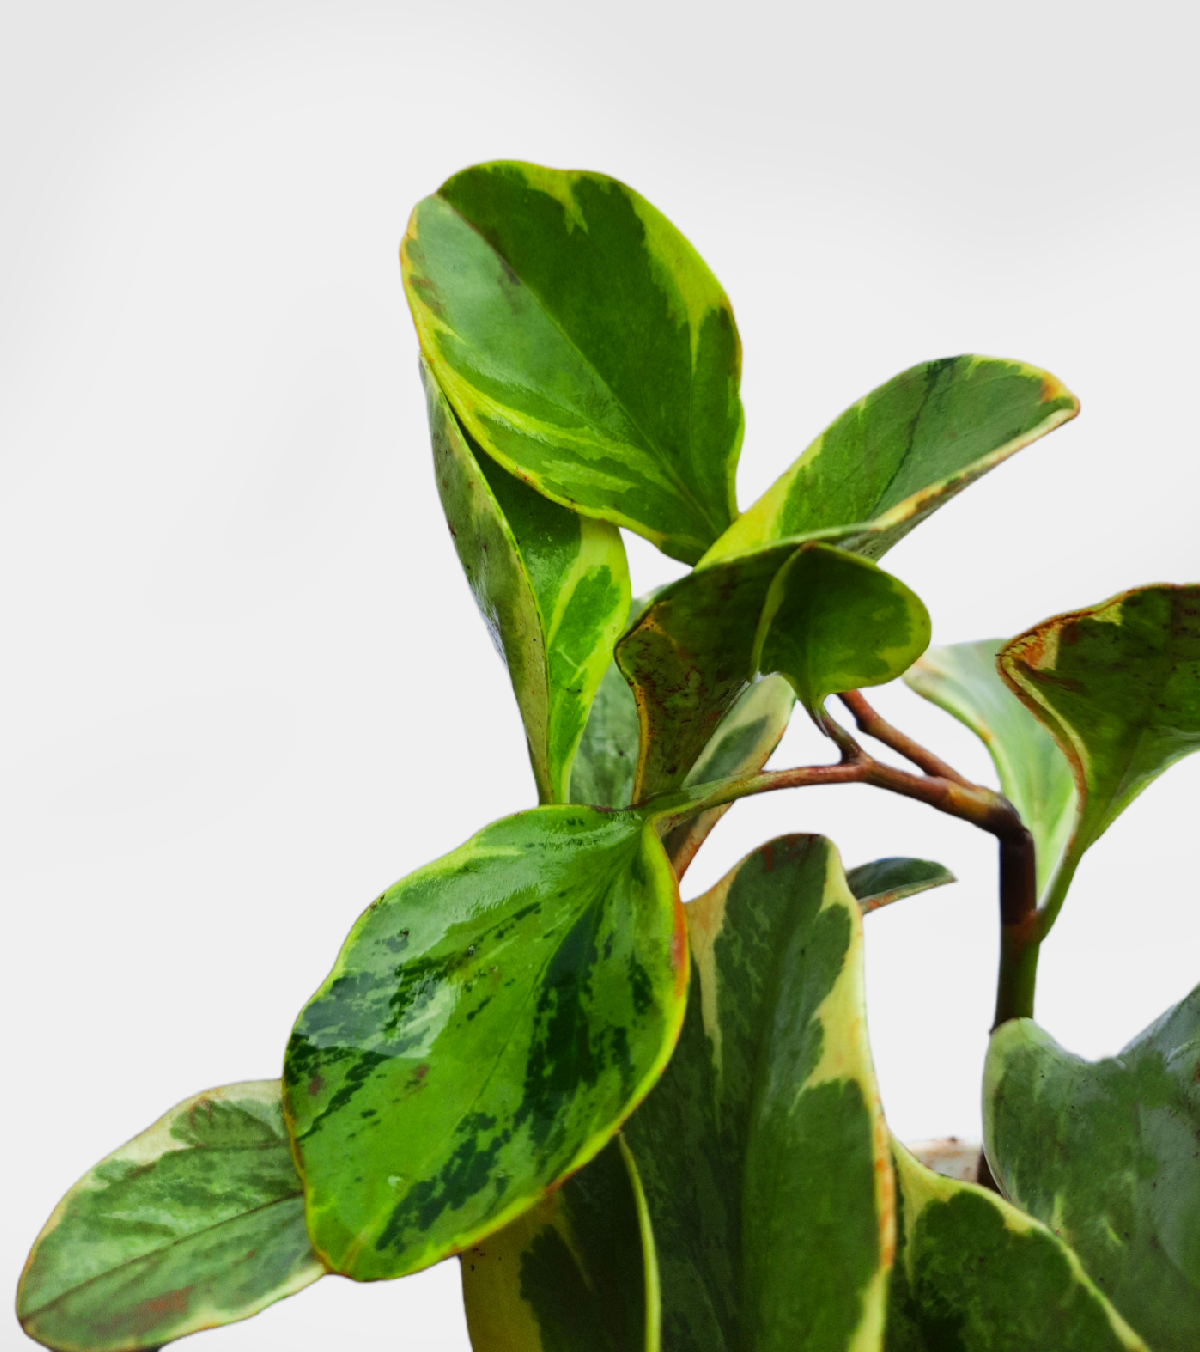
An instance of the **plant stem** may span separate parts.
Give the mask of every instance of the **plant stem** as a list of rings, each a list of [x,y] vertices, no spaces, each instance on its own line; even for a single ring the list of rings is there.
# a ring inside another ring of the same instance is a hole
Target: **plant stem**
[[[938,757],[882,718],[858,691],[851,691],[838,696],[854,718],[859,731],[895,751],[929,775],[967,786],[971,783]]]
[[[1036,861],[1033,837],[1023,826],[1018,834],[1000,839],[1000,901],[1001,923],[1000,959],[994,1029],[1015,1018],[1032,1017],[1041,934],[1037,906]]]

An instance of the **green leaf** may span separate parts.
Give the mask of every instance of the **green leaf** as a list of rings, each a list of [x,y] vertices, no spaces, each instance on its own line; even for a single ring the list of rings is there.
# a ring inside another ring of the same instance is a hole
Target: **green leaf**
[[[996,666],[1002,640],[990,640],[929,649],[903,677],[913,690],[959,720],[985,743],[999,776],[1002,792],[1012,803],[1035,839],[1039,893],[1046,886],[1060,859],[1076,818],[1077,797],[1070,767],[1053,738],[1003,683]]]
[[[619,1135],[587,1166],[522,1216],[461,1255],[463,1292],[468,1328],[475,1352],[659,1352],[659,1298],[654,1243],[641,1186],[632,1157]]]
[[[455,546],[493,641],[509,669],[525,728],[539,796],[543,802],[567,802],[572,765],[592,703],[629,609],[629,579],[623,543],[616,527],[581,517],[547,500],[474,449],[423,362],[437,484]]]
[[[744,425],[739,396],[741,347],[728,299],[697,253],[664,217],[630,188],[602,175],[499,161],[467,169],[451,178],[413,212],[401,252],[403,278],[422,350],[460,420],[487,453],[545,495],[574,510],[637,531],[675,557],[693,564],[737,515],[732,484]]]
[[[285,1058],[284,1100],[305,1184],[309,1231],[329,1268],[361,1280],[402,1276],[468,1247],[514,1218],[600,1150],[661,1072],[678,1033],[687,990],[686,941],[675,879],[651,821],[642,815],[563,806],[540,808],[494,823],[447,856],[417,871],[384,893],[356,923],[332,972],[298,1018]]]
[[[1081,857],[1137,795],[1174,762],[1200,747],[1200,586],[1154,585],[1125,592],[1098,606],[1049,619],[1004,645],[999,658],[1001,675],[1055,739],[1071,765],[1079,797],[1078,816],[1065,851],[1043,904],[1045,929],[1053,923]]]
[[[847,884],[860,906],[864,915],[905,898],[937,887],[956,882],[955,876],[943,866],[935,862],[912,858],[888,857],[858,866],[848,871],[846,875]]]
[[[617,645],[617,661],[633,688],[638,703],[641,737],[635,795],[638,801],[684,784],[720,722],[758,673],[780,672],[815,716],[828,694],[892,680],[923,652],[929,637],[929,618],[919,599],[899,581],[869,562],[820,542],[795,540],[701,567],[664,590]]]
[[[705,555],[704,564],[791,536],[867,523],[873,528],[843,546],[875,560],[945,502],[1002,461],[1078,413],[1078,401],[1049,373],[1017,362],[967,355],[922,363],[891,379],[842,414],[768,491],[735,522]]]
[[[595,806],[625,808],[630,805],[637,762],[639,729],[636,702],[632,691],[615,663],[611,661],[600,683],[572,770],[570,801]]]
[[[888,1302],[886,1352],[1150,1352],[1085,1275],[1077,1257],[1055,1235],[990,1191],[938,1175],[917,1162],[899,1143],[893,1143],[897,1198],[898,1243]]]
[[[665,1073],[624,1130],[643,1182],[659,1256],[663,1346],[674,1352],[842,1352],[866,1352],[881,1346],[888,1263],[893,1245],[891,1164],[865,1032],[861,919],[831,843],[818,836],[786,836],[754,851],[715,887],[685,908],[695,968],[682,1035]]]
[[[281,1106],[278,1080],[233,1084],[190,1097],[85,1174],[62,1199],[33,1246],[17,1292],[17,1315],[30,1338],[65,1352],[124,1352],[152,1348],[195,1331],[242,1320],[312,1283],[326,1271],[314,1253],[306,1230],[301,1183],[293,1162]]]
[[[993,1034],[985,1067],[984,1100],[985,1147],[993,1173],[1015,1204],[1052,1227],[1077,1252],[1095,1283],[1157,1352],[1192,1352],[1200,1320],[1200,1075],[1200,987],[1112,1058],[1090,1063],[1067,1052],[1031,1020],[1010,1021]]]

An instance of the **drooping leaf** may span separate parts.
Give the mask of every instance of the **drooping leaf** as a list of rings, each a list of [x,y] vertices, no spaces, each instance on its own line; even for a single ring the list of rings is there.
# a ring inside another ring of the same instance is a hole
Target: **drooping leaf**
[[[17,1314],[29,1336],[49,1347],[75,1352],[125,1352],[152,1348],[195,1331],[242,1320],[311,1284],[326,1271],[315,1255],[306,1230],[301,1182],[294,1165],[283,1119],[278,1080],[235,1084],[190,1097],[86,1173],[62,1199],[34,1244],[17,1291]]]
[[[572,765],[592,702],[629,609],[629,579],[623,543],[615,526],[578,516],[543,497],[475,451],[426,366],[422,363],[438,487],[458,555],[495,645],[508,667],[525,727],[536,782],[542,802],[567,802]]]
[[[889,1293],[885,1352],[1150,1352],[1087,1277],[1077,1257],[1056,1236],[992,1192],[939,1175],[921,1165],[900,1143],[894,1143],[898,1244]]]
[[[996,768],[1003,794],[1011,801],[1035,839],[1039,893],[1046,886],[1061,856],[1075,820],[1078,801],[1070,766],[1052,737],[1005,685],[995,665],[1003,641],[991,640],[929,649],[902,678],[913,690],[962,722],[984,742]]]
[[[1078,401],[1049,373],[1017,362],[968,355],[922,363],[887,381],[841,415],[767,492],[735,522],[705,555],[705,564],[785,538],[837,527],[871,524],[872,529],[856,539],[849,536],[843,547],[875,560],[945,502],[1002,461],[1078,413]]]
[[[958,881],[951,872],[936,862],[904,857],[890,857],[881,859],[847,870],[846,877],[848,886],[861,907],[864,915],[912,895]]]
[[[919,600],[904,585],[869,562],[819,541],[791,541],[698,569],[665,589],[617,645],[617,661],[636,693],[641,731],[636,799],[674,789],[685,782],[723,717],[759,673],[780,672],[815,714],[828,694],[894,679],[924,650],[929,638],[929,618]]]
[[[1113,1057],[1092,1063],[1068,1053],[1031,1020],[1011,1021],[993,1034],[985,1067],[984,1106],[985,1144],[993,1174],[1016,1204],[1054,1229],[1078,1253],[1091,1278],[1157,1352],[1191,1352],[1200,1324],[1200,987]]]
[[[469,1246],[514,1218],[601,1149],[656,1078],[670,1054],[682,1018],[687,978],[685,933],[675,880],[652,823],[636,812],[614,813],[579,807],[543,807],[491,824],[458,849],[404,879],[380,897],[356,923],[332,972],[298,1018],[285,1058],[285,1104],[305,1183],[308,1223],[316,1248],[331,1269],[364,1280],[405,1275]]]
[[[1053,736],[1071,764],[1079,797],[1077,820],[1044,903],[1046,928],[1053,922],[1080,858],[1136,796],[1170,765],[1200,747],[1200,586],[1154,585],[1125,592],[1100,605],[1050,619],[1008,642],[1000,651],[1000,670],[1009,685]]]
[[[891,1163],[864,1028],[861,920],[832,845],[821,837],[788,835],[748,855],[718,886],[686,907],[695,968],[681,1040],[663,1076],[627,1124],[624,1133],[641,1175],[659,1254],[663,1346],[674,1352],[804,1352],[867,1351],[881,1346],[887,1274],[893,1244]]]
[[[576,1175],[520,1217],[460,1255],[466,1318],[474,1352],[659,1352],[659,1302],[654,1241],[635,1163],[619,1135]]]
[[[501,161],[469,168],[451,178],[413,212],[401,252],[403,277],[423,353],[462,423],[488,454],[550,498],[589,516],[629,527],[673,556],[693,564],[736,516],[733,482],[744,422],[739,398],[740,342],[727,296],[692,247],[662,215],[630,188],[602,175]]]

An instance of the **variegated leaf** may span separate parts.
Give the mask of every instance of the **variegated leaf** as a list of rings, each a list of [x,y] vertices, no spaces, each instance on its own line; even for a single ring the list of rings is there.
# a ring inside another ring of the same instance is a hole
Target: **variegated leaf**
[[[1089,1279],[1075,1254],[1049,1231],[990,1191],[925,1169],[900,1143],[894,1143],[898,1245],[889,1294],[885,1352],[1150,1352]]]
[[[846,880],[864,915],[912,895],[958,881],[951,872],[936,862],[904,857],[888,857],[847,870]]]
[[[624,1128],[642,1178],[659,1255],[664,1346],[674,1352],[841,1352],[868,1352],[882,1345],[887,1276],[893,1249],[891,1164],[866,1037],[860,915],[831,844],[821,837],[788,835],[754,851],[714,888],[686,908],[695,970],[681,1039],[663,1077]]]
[[[494,643],[508,667],[523,720],[540,799],[544,803],[567,802],[572,766],[593,699],[629,612],[629,579],[623,543],[615,526],[578,516],[543,497],[474,449],[423,362],[437,483],[455,547]]]
[[[500,161],[463,170],[416,207],[401,250],[405,287],[424,355],[464,426],[490,456],[549,497],[586,515],[631,528],[685,562],[694,563],[737,515],[732,484],[744,425],[739,397],[741,350],[732,310],[718,282],[681,234],[652,206],[628,187],[602,175]]]
[[[984,1107],[985,1142],[992,1172],[1015,1203],[1053,1228],[1078,1253],[1092,1279],[1157,1352],[1192,1352],[1200,1323],[1200,1007],[1200,987],[1113,1057],[1092,1063],[1067,1052],[1031,1020],[1011,1021],[993,1034],[985,1068]]]
[[[1021,363],[968,355],[921,363],[880,386],[841,415],[755,504],[739,517],[704,557],[705,564],[789,537],[838,527],[871,526],[857,536],[849,535],[844,547],[876,560],[941,505],[1005,459],[1078,413],[1079,403],[1052,375]]]
[[[155,1347],[193,1332],[244,1319],[315,1281],[326,1271],[314,1253],[306,1230],[301,1182],[294,1165],[282,1112],[278,1080],[233,1084],[189,1098],[86,1173],[62,1199],[33,1246],[17,1292],[17,1314],[30,1338],[64,1352],[128,1352]]]
[[[357,921],[329,977],[298,1018],[285,1058],[285,1105],[305,1185],[309,1231],[329,1268],[363,1280],[401,1276],[460,1251],[512,1220],[600,1150],[657,1077],[671,1052],[683,1014],[688,972],[683,917],[675,881],[652,821],[639,813],[545,806],[492,824],[452,853],[412,874],[382,895]]]
[[[591,1162],[522,1216],[460,1255],[464,1303],[473,1352],[659,1352],[659,1296],[654,1243],[645,1203],[633,1158],[619,1135]]]

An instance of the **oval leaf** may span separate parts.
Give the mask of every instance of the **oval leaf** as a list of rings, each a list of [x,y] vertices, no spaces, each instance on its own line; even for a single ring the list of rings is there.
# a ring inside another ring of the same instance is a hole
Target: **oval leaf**
[[[888,1303],[886,1352],[1066,1352],[1150,1352],[1090,1281],[1076,1257],[1055,1235],[988,1190],[932,1172],[894,1141],[899,1240]]]
[[[675,879],[653,828],[640,814],[547,806],[494,823],[450,854],[397,883],[367,910],[353,929],[331,974],[298,1018],[285,1058],[285,1104],[304,1179],[309,1228],[318,1251],[332,1269],[361,1280],[400,1276],[432,1264],[503,1226],[599,1151],[659,1074],[678,1034],[686,990],[686,941]]]
[[[457,553],[494,642],[508,668],[522,716],[540,799],[546,803],[567,801],[572,766],[592,702],[629,609],[629,577],[623,545],[616,527],[581,517],[549,501],[475,451],[423,362],[437,484]]]
[[[1045,926],[1052,924],[1082,855],[1137,796],[1170,765],[1200,747],[1200,586],[1155,585],[1124,592],[1101,605],[1050,619],[1005,644],[999,656],[1000,672],[1012,689],[1053,736],[1072,767],[1079,797],[1077,820],[1045,901]]]
[[[1071,768],[1055,741],[1006,686],[997,669],[1000,639],[929,649],[902,678],[917,693],[947,712],[973,731],[985,744],[997,770],[1002,792],[1014,806],[1034,837],[1039,892],[1045,887],[1057,866],[1076,818],[1077,798]]]
[[[727,1352],[814,1349],[866,1352],[881,1347],[887,1276],[893,1245],[891,1162],[866,1038],[860,916],[831,843],[818,836],[787,836],[754,851],[708,893],[686,907],[695,968],[682,1035],[663,1077],[625,1127],[625,1136],[638,1165],[659,1250],[663,1344],[674,1352]]]
[[[647,1210],[632,1156],[618,1135],[587,1166],[526,1213],[461,1255],[464,1304],[473,1352],[659,1352],[659,1324],[657,1269]]]
[[[314,1253],[306,1230],[302,1192],[283,1119],[278,1080],[233,1084],[189,1098],[84,1175],[63,1198],[34,1244],[18,1288],[17,1313],[28,1335],[46,1346],[73,1351],[124,1352],[152,1348],[196,1331],[244,1319],[315,1282],[326,1271]]]
[[[986,1151],[993,1173],[1015,1203],[1050,1226],[1077,1251],[1094,1282],[1158,1352],[1184,1352],[1195,1347],[1200,1315],[1200,1081],[1200,987],[1112,1058],[1091,1063],[1068,1053],[1030,1019],[1003,1024],[992,1037],[985,1068],[984,1117]]]
[[[401,251],[404,283],[424,355],[464,426],[488,454],[549,497],[584,514],[635,530],[675,557],[693,564],[737,515],[732,484],[744,425],[739,397],[741,350],[729,300],[698,255],[667,219],[627,186],[602,175],[502,161],[464,170],[415,208]]]
[[[706,563],[798,534],[868,523],[874,528],[843,546],[875,560],[945,502],[1002,461],[1078,413],[1078,401],[1049,373],[1017,362],[967,355],[921,363],[876,389],[840,416],[769,490],[732,525],[704,557]]]
[[[846,880],[864,915],[905,898],[934,888],[956,882],[955,876],[943,866],[935,862],[912,858],[890,857],[855,867],[847,872]]]

